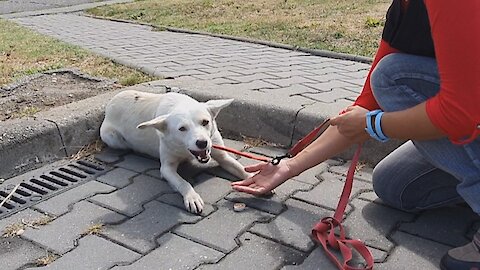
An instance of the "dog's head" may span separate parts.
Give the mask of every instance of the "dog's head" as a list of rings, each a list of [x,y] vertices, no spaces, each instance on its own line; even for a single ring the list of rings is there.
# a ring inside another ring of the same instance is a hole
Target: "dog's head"
[[[213,100],[203,103],[198,102],[190,103],[186,106],[178,105],[168,114],[159,116],[149,121],[141,123],[136,127],[141,129],[145,128],[152,127],[159,131],[163,137],[162,143],[168,143],[168,147],[172,150],[178,153],[190,153],[199,163],[206,163],[210,160],[210,156],[212,144],[212,136],[217,130],[215,120],[220,110],[232,103],[233,99],[226,100]]]

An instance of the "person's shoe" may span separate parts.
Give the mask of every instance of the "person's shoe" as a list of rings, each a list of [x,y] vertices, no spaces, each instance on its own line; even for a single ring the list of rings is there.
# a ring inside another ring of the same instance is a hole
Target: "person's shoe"
[[[480,270],[480,228],[474,236],[472,242],[464,246],[452,249],[447,252],[441,260],[440,266],[442,270]]]

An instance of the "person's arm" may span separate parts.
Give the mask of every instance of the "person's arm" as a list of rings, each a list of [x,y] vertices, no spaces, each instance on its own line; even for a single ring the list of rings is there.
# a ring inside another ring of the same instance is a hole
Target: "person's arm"
[[[480,46],[480,1],[476,0],[453,1],[443,0],[427,0],[425,3],[429,17],[441,83],[439,94],[427,101],[425,110],[429,118],[436,127],[441,130],[454,142],[460,142],[468,138],[473,139],[480,133],[476,126],[480,124]]]
[[[320,163],[342,152],[357,142],[363,141],[369,138],[363,127],[352,135],[355,139],[353,140],[341,134],[337,128],[331,126],[311,144],[293,158],[282,162],[276,166],[269,163],[258,163],[244,168],[248,172],[252,172],[256,173],[254,176],[241,181],[233,182],[231,187],[235,190],[258,195],[267,193],[287,180]],[[373,96],[370,85],[370,74],[380,60],[386,55],[397,51],[382,39],[361,93],[354,103],[354,107],[363,108],[367,108],[371,110],[379,107]],[[349,107],[342,115],[351,115],[350,111],[353,107]]]
[[[357,105],[369,110],[374,110],[379,108],[379,106],[375,99],[371,88],[370,81],[371,74],[377,65],[378,62],[385,56],[389,54],[399,52],[398,50],[390,46],[387,42],[382,39],[380,42],[379,47],[374,58],[362,90],[360,95],[357,98],[354,103],[354,105]]]
[[[430,22],[436,57],[440,78],[440,90],[436,96],[419,105],[402,111],[385,113],[381,122],[382,129],[387,137],[402,139],[426,140],[444,137],[448,136],[451,141],[459,143],[467,143],[476,138],[480,133],[480,49],[480,0],[467,0],[460,2],[445,0],[426,0],[425,2]],[[351,114],[339,116],[331,121],[346,136],[352,138],[349,134],[353,134],[362,128],[360,123],[365,122],[365,111],[356,108]]]
[[[266,194],[276,187],[280,185],[287,180],[291,178],[337,154],[342,152],[356,142],[347,138],[339,133],[336,127],[329,126],[325,132],[312,143],[294,157],[290,159],[281,162],[277,166],[270,163],[260,163],[244,168],[248,172],[257,172],[254,176],[241,181],[233,182],[231,187],[238,191],[244,192],[256,195]],[[367,134],[363,132],[363,137],[366,138]]]
[[[480,1],[474,0],[463,1],[461,4],[446,0],[425,1],[430,21],[440,79],[440,90],[436,96],[414,107],[402,111],[385,113],[381,122],[382,129],[387,137],[402,139],[425,140],[434,139],[448,136],[452,141],[464,143],[476,138],[480,132],[477,127],[480,123],[480,49],[480,7]],[[355,133],[362,129],[365,121],[365,111],[357,108],[347,115],[342,115],[332,119],[331,123],[338,126],[341,133],[353,139]]]

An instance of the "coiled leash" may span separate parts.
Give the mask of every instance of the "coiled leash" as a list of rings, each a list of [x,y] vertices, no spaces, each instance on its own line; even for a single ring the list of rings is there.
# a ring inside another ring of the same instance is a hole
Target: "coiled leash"
[[[351,192],[353,185],[353,178],[360,155],[362,146],[360,143],[352,159],[348,170],[344,187],[333,217],[326,217],[321,219],[312,229],[312,235],[315,241],[321,244],[331,261],[341,270],[372,270],[374,262],[372,255],[364,243],[359,240],[351,239],[346,239],[344,229],[341,223]],[[214,148],[227,151],[245,157],[261,161],[270,162],[274,165],[278,165],[282,159],[293,157],[316,139],[319,134],[324,131],[326,125],[329,123],[330,119],[326,119],[325,121],[309,133],[292,147],[286,154],[277,156],[270,160],[269,158],[257,156],[251,154],[238,151],[227,147],[213,145]],[[362,256],[366,263],[365,267],[359,268],[353,267],[349,265],[353,257],[352,249],[355,249],[360,256]],[[332,250],[340,250],[343,261],[338,260]],[[338,229],[338,235],[335,234],[337,227]]]

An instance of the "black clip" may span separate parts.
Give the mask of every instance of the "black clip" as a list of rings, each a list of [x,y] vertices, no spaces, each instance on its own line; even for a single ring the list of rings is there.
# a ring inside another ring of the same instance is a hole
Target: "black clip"
[[[292,155],[288,153],[280,156],[277,156],[271,160],[271,164],[274,165],[278,165],[282,159],[287,158],[291,158],[292,156]]]

